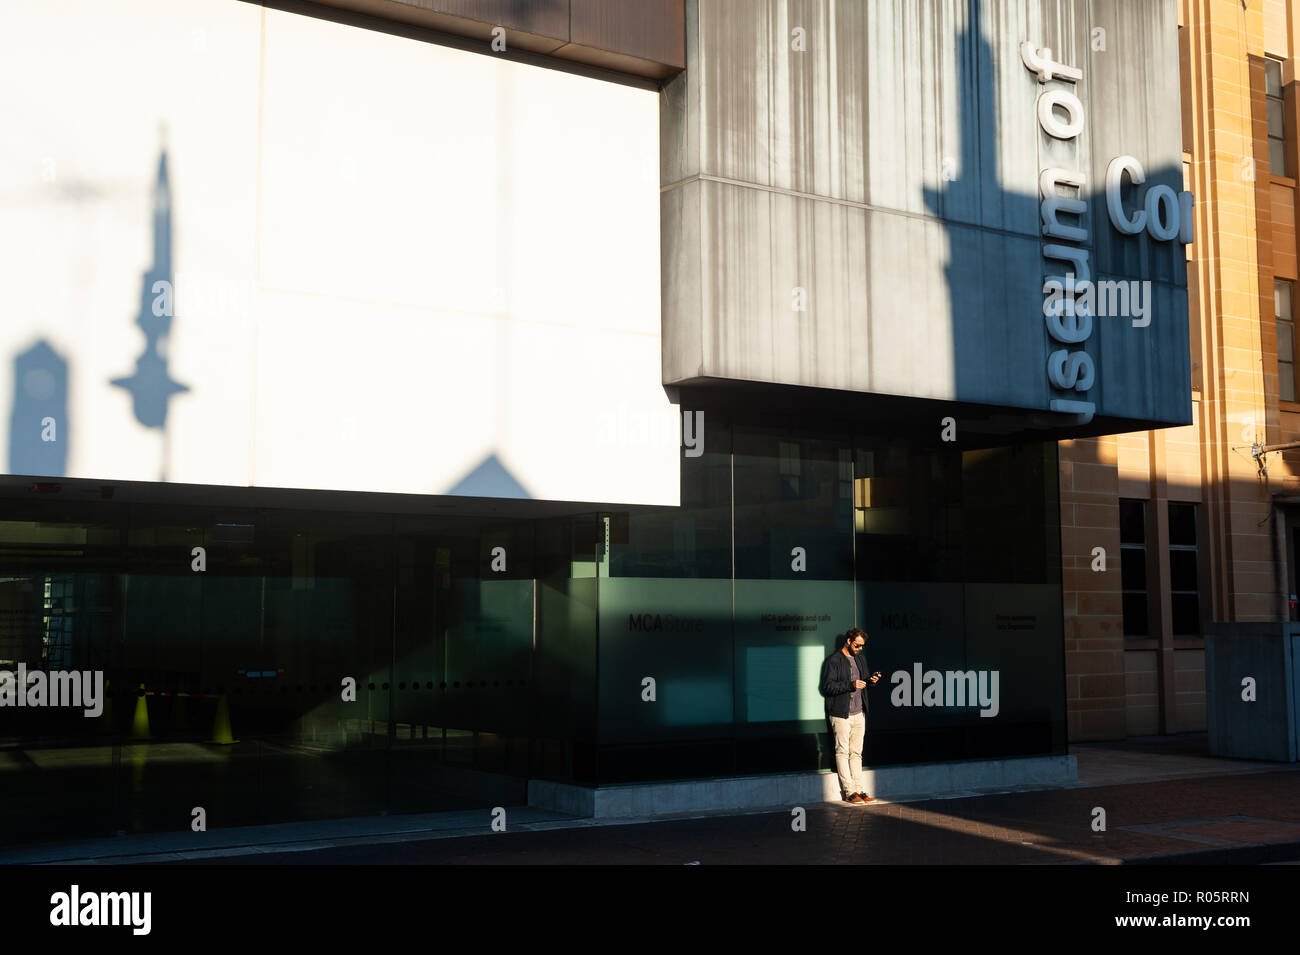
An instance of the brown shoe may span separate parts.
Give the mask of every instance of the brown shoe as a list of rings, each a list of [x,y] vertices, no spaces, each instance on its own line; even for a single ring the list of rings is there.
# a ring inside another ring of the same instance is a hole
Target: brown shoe
[[[856,802],[867,803],[874,801],[874,798],[865,793],[858,793]]]
[[[855,804],[862,803],[865,801],[863,794],[859,793],[854,793],[849,796],[848,801]]]

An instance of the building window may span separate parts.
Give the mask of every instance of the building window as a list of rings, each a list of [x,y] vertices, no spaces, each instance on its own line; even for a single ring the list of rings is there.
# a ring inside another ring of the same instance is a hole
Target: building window
[[[1267,128],[1270,170],[1275,175],[1284,176],[1288,174],[1285,158],[1285,117],[1282,81],[1282,64],[1279,60],[1268,58],[1265,62]]]
[[[1172,616],[1172,633],[1174,637],[1198,637],[1202,635],[1199,608],[1199,584],[1197,551],[1196,504],[1170,501],[1168,505],[1171,606]]]
[[[1278,386],[1280,399],[1287,401],[1297,401],[1295,374],[1294,329],[1292,305],[1293,299],[1293,284],[1290,280],[1274,279],[1275,316],[1279,375]]]
[[[1124,637],[1144,639],[1149,637],[1145,516],[1145,501],[1120,499],[1121,569]]]

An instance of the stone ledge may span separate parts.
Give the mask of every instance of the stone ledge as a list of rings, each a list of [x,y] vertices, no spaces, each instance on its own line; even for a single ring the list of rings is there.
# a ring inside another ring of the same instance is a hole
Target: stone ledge
[[[841,797],[835,772],[816,772],[626,784],[594,788],[543,780],[528,781],[528,806],[580,816],[598,818],[647,818],[695,812],[754,809],[821,802],[839,802]],[[865,783],[871,796],[883,799],[902,797],[913,799],[991,789],[1005,789],[1021,786],[1066,786],[1077,782],[1077,761],[1070,755],[912,764],[864,769]]]

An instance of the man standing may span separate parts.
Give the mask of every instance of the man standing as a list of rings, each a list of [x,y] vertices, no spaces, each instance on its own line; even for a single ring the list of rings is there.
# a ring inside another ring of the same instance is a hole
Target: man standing
[[[846,632],[841,646],[826,659],[821,670],[819,690],[825,699],[825,709],[834,739],[837,770],[844,802],[865,803],[874,800],[863,790],[861,756],[865,733],[868,702],[864,691],[868,683],[861,678],[866,671],[866,657],[861,655],[868,635],[861,628],[852,628]],[[869,678],[869,684],[875,684],[882,675],[876,671]]]

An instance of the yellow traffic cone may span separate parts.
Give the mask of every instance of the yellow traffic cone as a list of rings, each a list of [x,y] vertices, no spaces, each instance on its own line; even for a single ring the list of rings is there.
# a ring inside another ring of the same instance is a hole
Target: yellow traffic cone
[[[138,739],[148,739],[150,735],[150,728],[146,697],[141,691],[137,698],[132,725],[131,736]],[[144,691],[145,687],[142,683],[138,689]]]
[[[214,722],[211,742],[222,745],[229,745],[237,742],[233,736],[227,698],[224,694],[219,697]]]

